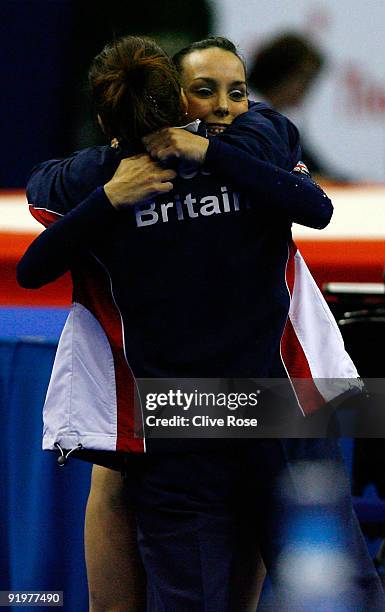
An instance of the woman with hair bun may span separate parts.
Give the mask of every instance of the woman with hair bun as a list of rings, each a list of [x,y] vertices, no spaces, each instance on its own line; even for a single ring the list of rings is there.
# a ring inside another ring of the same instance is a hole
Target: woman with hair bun
[[[254,511],[266,562],[274,580],[274,562],[282,547],[282,526],[270,520],[277,510],[271,486],[288,460],[301,458],[299,449],[290,451],[281,440],[203,441],[147,440],[137,435],[132,405],[136,378],[229,378],[286,376],[280,347],[290,304],[285,278],[293,221],[319,228],[326,226],[333,211],[329,199],[307,176],[289,172],[299,160],[297,132],[285,118],[262,104],[249,108],[243,63],[227,39],[211,39],[183,54],[182,80],[186,94],[189,125],[184,129],[167,127],[185,124],[183,100],[171,62],[152,41],[127,36],[104,49],[91,66],[90,76],[99,121],[114,146],[97,147],[76,153],[66,160],[45,162],[35,170],[27,189],[32,214],[49,227],[34,241],[17,267],[21,285],[38,288],[70,269],[74,279],[74,304],[62,334],[44,410],[44,449],[59,449],[64,462],[70,452],[109,467],[124,468],[128,507],[134,507],[139,530],[139,547],[147,578],[148,609],[155,611],[247,610],[249,598],[242,609],[241,592],[231,593],[237,575],[255,572],[255,559],[237,572],[242,556],[238,540],[245,544],[255,532],[251,517]],[[97,576],[103,569],[88,556],[92,610],[139,610],[138,598],[114,597],[112,584],[97,585]],[[122,517],[121,490],[106,472],[95,470],[103,497],[103,473],[108,483],[109,509],[116,509],[115,520]],[[370,581],[372,602],[379,602],[380,592],[364,548],[355,540]],[[119,573],[132,538],[125,540],[115,559],[104,557],[104,571],[112,579],[108,559]],[[176,170],[167,169],[143,153],[142,141],[155,157]],[[198,119],[204,119],[215,138],[208,140]],[[114,524],[129,535],[131,522]],[[325,456],[328,450],[319,444],[314,454]],[[344,512],[349,519],[351,510],[346,493]],[[253,470],[263,464],[257,482]],[[352,542],[357,528],[351,523]],[[178,159],[196,166],[187,168]],[[250,583],[241,585],[245,594]]]
[[[185,114],[185,107],[182,100],[178,74],[166,55],[152,39],[137,37],[125,37],[106,46],[100,54],[96,56],[89,71],[89,79],[95,110],[100,118],[103,118],[103,128],[108,140],[119,136],[120,147],[129,142],[130,148],[143,151],[141,139],[144,135],[166,126],[180,124]]]

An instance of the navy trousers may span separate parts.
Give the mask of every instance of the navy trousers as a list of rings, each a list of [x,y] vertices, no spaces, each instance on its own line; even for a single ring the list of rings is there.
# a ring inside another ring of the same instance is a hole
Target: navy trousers
[[[242,564],[242,560],[260,548],[273,588],[267,599],[260,604],[259,610],[286,610],[296,612],[322,610],[337,612],[385,611],[385,598],[382,587],[369,555],[352,508],[349,485],[337,442],[333,439],[229,440],[226,448],[211,450],[207,446],[200,452],[154,453],[130,458],[125,482],[136,509],[139,547],[148,578],[148,612],[228,612],[242,609],[234,599],[233,586],[247,569]]]

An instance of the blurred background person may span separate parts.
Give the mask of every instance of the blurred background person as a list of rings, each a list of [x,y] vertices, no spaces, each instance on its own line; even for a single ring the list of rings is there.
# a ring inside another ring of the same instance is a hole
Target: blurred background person
[[[287,32],[268,40],[258,49],[251,64],[249,78],[251,97],[259,101],[265,101],[277,110],[290,116],[292,112],[300,108],[307,94],[326,63],[325,57],[321,50],[303,36],[295,33]],[[311,173],[334,180],[345,181],[345,178],[333,169],[313,150],[310,143],[306,141],[306,135],[301,134],[303,158]]]

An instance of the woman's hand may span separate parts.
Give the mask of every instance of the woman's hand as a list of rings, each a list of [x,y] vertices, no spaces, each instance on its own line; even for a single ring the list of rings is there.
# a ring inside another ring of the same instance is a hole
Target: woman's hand
[[[147,151],[153,158],[163,162],[172,157],[180,158],[185,160],[197,162],[203,164],[209,143],[208,139],[202,137],[180,128],[165,128],[144,137],[142,141]]]
[[[176,177],[177,173],[173,170],[163,168],[146,154],[143,154],[123,159],[120,163],[114,175],[109,182],[104,185],[104,190],[111,204],[117,209],[149,199],[161,194],[169,192],[173,189],[173,185],[171,181]]]

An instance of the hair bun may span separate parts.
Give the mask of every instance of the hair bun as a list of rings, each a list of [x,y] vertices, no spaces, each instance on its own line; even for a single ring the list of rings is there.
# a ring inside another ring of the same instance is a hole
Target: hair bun
[[[170,59],[153,40],[134,36],[127,36],[107,45],[94,59],[89,72],[89,81],[95,104],[95,110],[101,118],[107,138],[117,138],[141,144],[141,139],[145,134],[169,125],[177,125],[181,123],[182,107],[178,74]]]
[[[142,49],[137,49],[135,53],[130,57],[126,55],[120,54],[120,61],[117,67],[120,74],[119,75],[121,82],[128,83],[135,88],[142,89],[145,85],[146,75],[151,67],[151,60],[149,63],[149,58],[145,56]]]
[[[147,69],[147,64],[144,58],[139,57],[139,58],[134,57],[130,59],[128,58],[122,58],[122,62],[120,71],[120,77],[122,82],[129,83],[135,88],[143,88],[145,84],[145,81]]]

